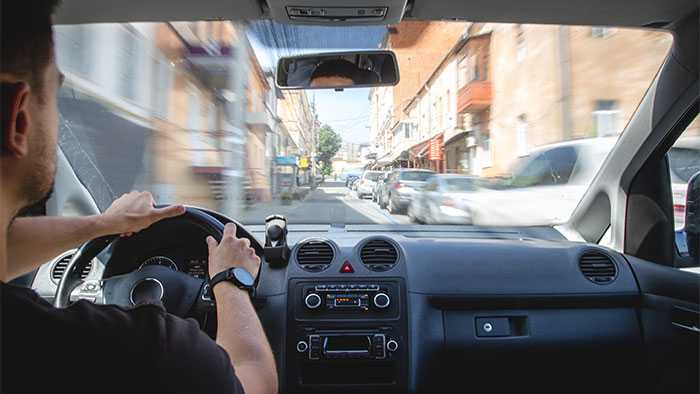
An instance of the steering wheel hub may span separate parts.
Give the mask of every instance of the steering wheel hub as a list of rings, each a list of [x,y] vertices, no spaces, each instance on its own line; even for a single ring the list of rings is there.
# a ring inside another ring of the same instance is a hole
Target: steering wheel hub
[[[162,283],[157,279],[149,277],[138,281],[131,290],[130,296],[130,300],[133,305],[136,305],[146,303],[157,303],[161,301],[164,293],[164,289]]]

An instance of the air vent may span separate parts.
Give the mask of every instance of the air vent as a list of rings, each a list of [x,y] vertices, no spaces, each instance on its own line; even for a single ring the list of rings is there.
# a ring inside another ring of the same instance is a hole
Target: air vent
[[[579,263],[579,267],[584,276],[591,281],[598,284],[607,284],[613,282],[616,277],[617,272],[615,264],[610,257],[600,253],[593,252],[591,253],[587,253],[582,256]]]
[[[65,273],[67,267],[70,261],[74,254],[68,254],[63,256],[60,260],[56,262],[52,270],[51,275],[54,282],[58,283],[61,279]],[[80,278],[83,280],[87,277],[90,272],[92,268],[92,262],[91,262],[85,266],[81,272]]]
[[[311,272],[319,272],[325,270],[331,263],[334,257],[334,250],[328,242],[322,241],[307,241],[301,245],[297,251],[297,260],[300,267],[305,270]]]
[[[398,260],[398,252],[395,246],[386,240],[379,239],[377,240],[370,240],[363,246],[360,252],[361,261],[370,271],[381,272],[388,271],[394,267]]]

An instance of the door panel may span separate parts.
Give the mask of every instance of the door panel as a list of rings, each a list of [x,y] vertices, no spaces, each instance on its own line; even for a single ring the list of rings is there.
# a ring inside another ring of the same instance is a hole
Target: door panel
[[[647,366],[646,377],[649,393],[700,393],[699,381],[700,359],[700,275],[649,262],[630,256],[626,256],[637,278],[641,293],[641,299],[639,307],[639,318],[644,338]]]

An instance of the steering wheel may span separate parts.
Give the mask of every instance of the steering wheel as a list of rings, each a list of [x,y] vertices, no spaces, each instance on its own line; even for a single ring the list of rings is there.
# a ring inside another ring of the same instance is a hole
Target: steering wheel
[[[122,242],[129,242],[129,238],[121,238],[117,235],[110,235],[91,240],[83,244],[74,255],[66,267],[65,273],[60,281],[54,303],[56,308],[64,308],[70,305],[70,294],[80,285],[78,298],[101,304],[110,304],[129,307],[144,303],[162,303],[167,311],[181,317],[186,317],[190,311],[212,309],[214,304],[209,295],[207,280],[195,278],[185,273],[173,270],[165,266],[150,265],[129,273],[115,276],[96,281],[86,281],[81,284],[80,273],[98,254],[118,240]],[[196,208],[187,207],[184,214],[164,221],[184,221],[199,228],[220,242],[223,234],[223,225],[219,220]]]

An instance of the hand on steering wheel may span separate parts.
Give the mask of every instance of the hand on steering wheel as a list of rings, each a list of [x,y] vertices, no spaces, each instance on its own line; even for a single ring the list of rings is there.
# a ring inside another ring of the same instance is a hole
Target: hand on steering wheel
[[[250,245],[250,240],[246,238],[236,238],[236,225],[233,223],[227,223],[224,228],[223,235],[219,244],[213,236],[208,236],[206,240],[208,247],[208,271],[211,279],[217,274],[231,268],[238,267],[243,268],[255,278],[257,277],[260,267],[261,260],[256,254],[254,249]]]
[[[214,303],[208,296],[207,281],[161,266],[147,266],[136,271],[95,281],[87,281],[80,286],[79,297],[96,303],[113,304],[128,307],[147,302],[161,302],[167,311],[185,318],[192,310],[213,309]],[[131,242],[130,238],[120,238],[118,234],[94,239],[83,244],[71,259],[59,284],[54,304],[58,308],[67,307],[70,303],[70,294],[81,284],[80,272],[103,250],[114,242]],[[222,239],[224,227],[220,221],[200,210],[193,208],[187,208],[184,214],[164,221],[182,220],[200,228],[215,241]]]

